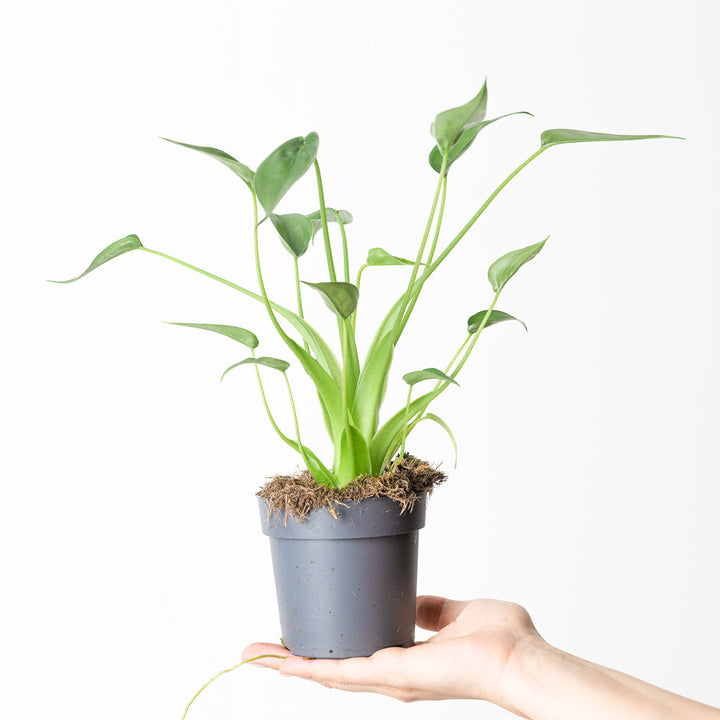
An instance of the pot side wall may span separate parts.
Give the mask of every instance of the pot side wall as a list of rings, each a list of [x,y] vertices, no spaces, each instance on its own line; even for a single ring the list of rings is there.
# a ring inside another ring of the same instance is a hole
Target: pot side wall
[[[419,529],[424,526],[426,499],[424,495],[411,510],[400,516],[399,505],[388,498],[372,498],[347,506],[335,505],[339,519],[335,520],[324,510],[314,511],[302,522],[268,514],[266,502],[259,500],[263,531],[270,539],[283,644],[296,655],[318,658],[343,658],[370,655],[381,648],[394,646],[409,647],[414,641]]]

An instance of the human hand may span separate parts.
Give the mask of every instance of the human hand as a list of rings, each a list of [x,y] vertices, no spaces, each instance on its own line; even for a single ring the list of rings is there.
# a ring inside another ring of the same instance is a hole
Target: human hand
[[[403,701],[454,699],[481,699],[490,701],[518,714],[522,714],[513,704],[509,690],[513,685],[513,677],[519,669],[521,649],[529,645],[544,644],[527,613],[520,605],[494,600],[455,601],[433,596],[422,596],[417,599],[417,626],[437,632],[431,638],[410,648],[386,648],[367,658],[354,658],[343,660],[309,660],[291,655],[283,646],[260,643],[249,645],[243,653],[243,659],[265,654],[287,655],[285,659],[263,658],[254,663],[278,670],[283,675],[307,678],[328,687],[349,691],[382,693]]]

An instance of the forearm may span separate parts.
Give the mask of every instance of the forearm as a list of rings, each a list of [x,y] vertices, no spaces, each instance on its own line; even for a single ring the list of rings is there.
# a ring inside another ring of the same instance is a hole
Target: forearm
[[[622,673],[594,664],[561,651],[539,640],[526,643],[516,657],[513,671],[508,677],[507,694],[515,707],[532,720],[575,720],[582,718],[617,720],[720,720],[720,711],[661,689]]]

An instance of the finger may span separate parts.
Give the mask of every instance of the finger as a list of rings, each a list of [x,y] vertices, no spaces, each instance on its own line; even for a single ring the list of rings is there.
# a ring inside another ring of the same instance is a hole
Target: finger
[[[435,596],[426,595],[417,597],[416,624],[421,628],[434,631],[438,631],[456,619],[461,612],[467,607],[469,601],[457,601]]]
[[[291,655],[290,651],[280,645],[267,643],[255,643],[246,647],[241,655],[244,662],[253,658],[259,658],[250,664],[267,667],[277,670],[283,661],[282,659],[270,657],[258,657],[266,655],[280,655],[284,658]]]

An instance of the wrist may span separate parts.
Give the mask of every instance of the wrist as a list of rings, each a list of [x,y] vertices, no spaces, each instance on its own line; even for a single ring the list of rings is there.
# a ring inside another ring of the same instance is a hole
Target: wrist
[[[500,689],[503,701],[502,705],[509,710],[523,717],[532,717],[530,713],[536,706],[543,687],[543,679],[548,667],[561,661],[562,652],[548,643],[536,633],[524,637],[517,642],[509,658],[503,675]]]

